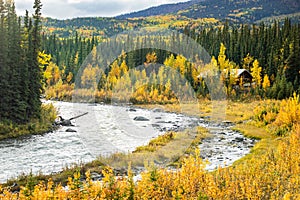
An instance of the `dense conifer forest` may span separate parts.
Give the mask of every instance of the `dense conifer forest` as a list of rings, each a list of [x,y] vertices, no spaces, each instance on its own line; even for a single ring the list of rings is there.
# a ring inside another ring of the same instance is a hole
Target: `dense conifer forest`
[[[35,12],[31,18],[27,11],[23,20],[16,15],[15,4],[11,1],[6,1],[0,0],[0,33],[1,37],[0,44],[0,88],[1,92],[0,101],[1,106],[0,115],[0,121],[8,120],[18,123],[24,123],[29,122],[30,119],[40,117],[41,108],[42,78],[42,69],[38,59],[40,50],[41,40],[40,29],[41,31],[41,2],[37,0],[34,3]]]

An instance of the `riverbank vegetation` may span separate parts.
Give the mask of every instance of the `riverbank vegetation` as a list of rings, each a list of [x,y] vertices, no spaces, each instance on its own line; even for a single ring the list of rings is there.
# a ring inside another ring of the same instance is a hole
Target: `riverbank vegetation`
[[[55,107],[51,104],[42,104],[41,106],[41,110],[40,117],[31,119],[30,121],[25,124],[20,124],[14,123],[11,121],[4,121],[0,122],[0,140],[6,139],[9,138],[16,138],[22,136],[39,134],[43,134],[54,130],[53,122],[54,122],[57,117],[57,112]]]

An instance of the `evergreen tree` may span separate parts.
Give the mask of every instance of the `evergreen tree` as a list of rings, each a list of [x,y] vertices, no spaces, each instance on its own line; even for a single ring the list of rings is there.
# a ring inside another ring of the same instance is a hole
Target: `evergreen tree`
[[[40,116],[40,108],[41,104],[40,97],[42,86],[41,82],[42,82],[41,70],[38,61],[38,56],[40,49],[40,34],[41,4],[39,0],[34,3],[35,13],[32,21],[27,11],[26,12],[23,23],[21,18],[17,17],[14,1],[6,1],[0,0],[0,72],[0,101],[1,105],[0,110],[0,120],[3,121],[7,120],[18,124],[27,122],[31,119]]]
[[[8,71],[9,82],[6,95],[9,102],[9,119],[19,123],[26,121],[24,118],[24,114],[26,110],[26,103],[23,102],[22,92],[23,86],[21,85],[22,75],[22,70],[24,62],[23,63],[22,57],[21,40],[20,23],[18,22],[18,18],[16,14],[14,2],[10,3],[12,4],[8,4],[8,10],[7,14],[8,18],[8,34],[9,36],[7,40],[8,44],[7,67]]]
[[[6,7],[3,0],[0,0],[0,103],[1,107],[0,114],[0,120],[7,118],[9,114],[8,113],[8,103],[9,103],[5,94],[7,90],[8,82],[8,75],[7,73],[8,71],[6,67],[7,65],[6,57],[7,59],[7,28],[6,11]]]
[[[33,16],[33,22],[32,31],[30,32],[29,41],[29,59],[28,63],[29,67],[29,77],[31,77],[31,80],[29,85],[30,97],[28,100],[29,108],[29,116],[38,117],[40,116],[40,112],[41,102],[40,98],[42,90],[42,76],[41,69],[38,62],[38,55],[40,50],[41,40],[40,32],[41,28],[41,9],[42,5],[40,0],[35,0],[33,8],[35,9],[35,12]]]

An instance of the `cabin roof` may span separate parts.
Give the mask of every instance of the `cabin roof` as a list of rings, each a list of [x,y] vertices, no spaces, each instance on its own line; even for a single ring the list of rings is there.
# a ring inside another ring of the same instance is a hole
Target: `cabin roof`
[[[247,73],[248,74],[252,77],[251,73],[247,70],[245,69],[233,69],[229,72],[232,74],[237,78],[241,76],[243,73]]]
[[[230,71],[230,75],[231,74],[235,76],[235,78],[239,78],[243,73],[247,73],[251,78],[252,76],[251,74],[248,70],[244,69],[231,69]],[[199,78],[207,76],[208,73],[204,74],[206,73],[201,73],[201,74],[197,76]],[[225,68],[224,73],[226,73],[226,77],[227,75],[227,71]]]

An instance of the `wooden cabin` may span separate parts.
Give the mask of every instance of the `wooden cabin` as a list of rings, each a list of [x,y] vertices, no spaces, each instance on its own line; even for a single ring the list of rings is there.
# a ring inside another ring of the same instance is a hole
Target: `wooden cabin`
[[[231,69],[229,74],[228,70],[224,70],[221,76],[223,76],[224,80],[224,81],[228,80],[229,76],[234,78],[235,80],[233,88],[238,89],[240,89],[242,86],[244,89],[248,89],[252,87],[256,83],[252,82],[253,78],[251,74],[248,70],[244,69]],[[198,74],[198,79],[203,78],[204,78],[208,75],[203,73],[199,75]],[[241,81],[243,82],[241,86]]]
[[[252,82],[253,78],[251,74],[248,70],[244,69],[234,69],[230,70],[230,77],[231,76],[235,78],[235,87],[241,87],[241,81],[243,82],[242,85],[245,88],[250,88],[254,83]],[[228,76],[229,74],[227,74],[227,78]]]

